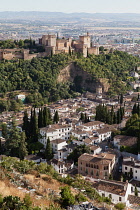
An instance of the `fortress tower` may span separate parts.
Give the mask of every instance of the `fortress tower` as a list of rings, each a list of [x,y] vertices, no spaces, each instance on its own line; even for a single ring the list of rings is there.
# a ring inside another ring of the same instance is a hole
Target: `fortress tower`
[[[91,46],[91,39],[88,33],[87,34],[86,36],[79,36],[79,38],[80,42],[84,45],[87,45],[87,48],[90,48]]]
[[[51,46],[55,47],[56,45],[56,35],[43,35],[41,41],[42,45],[46,46],[50,46],[53,47]]]

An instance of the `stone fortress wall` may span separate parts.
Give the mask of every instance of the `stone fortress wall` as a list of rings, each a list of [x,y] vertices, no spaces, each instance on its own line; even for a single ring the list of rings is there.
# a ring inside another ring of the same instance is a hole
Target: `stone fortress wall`
[[[72,40],[71,38],[65,39],[66,38],[59,39],[55,36],[57,35],[43,35],[41,39],[39,39],[39,44],[45,47],[45,52],[30,54],[28,49],[0,49],[0,60],[12,60],[17,59],[30,60],[33,58],[38,57],[42,57],[47,56],[51,54],[66,53],[73,52],[77,52],[82,53],[84,57],[87,57],[88,54],[92,54],[99,55],[99,47],[95,46],[92,47],[91,44],[91,39],[88,33],[84,36],[79,36],[79,39],[77,40]]]

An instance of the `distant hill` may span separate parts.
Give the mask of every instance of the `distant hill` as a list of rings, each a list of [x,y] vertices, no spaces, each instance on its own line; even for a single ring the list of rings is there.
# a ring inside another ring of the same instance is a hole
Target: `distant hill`
[[[71,13],[53,12],[49,12],[31,11],[22,11],[18,12],[7,11],[3,12],[0,12],[0,19],[21,19],[36,20],[40,20],[50,18],[54,18],[52,19],[59,18],[68,18],[66,19],[73,18],[81,19],[84,18],[91,18],[96,20],[113,21],[131,21],[140,22],[140,14],[130,13]]]

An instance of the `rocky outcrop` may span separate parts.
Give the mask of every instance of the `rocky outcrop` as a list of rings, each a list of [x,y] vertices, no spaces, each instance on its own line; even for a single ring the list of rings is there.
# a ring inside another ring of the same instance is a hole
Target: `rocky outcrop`
[[[84,71],[78,66],[74,63],[72,63],[60,71],[57,81],[59,83],[64,83],[70,81],[70,82],[74,82],[76,86],[78,86],[87,91],[94,92],[96,91],[96,87],[100,85],[101,86],[103,87],[103,92],[107,92],[110,86],[108,82],[108,79],[102,78],[98,79],[98,80],[92,77],[92,75],[85,71]]]

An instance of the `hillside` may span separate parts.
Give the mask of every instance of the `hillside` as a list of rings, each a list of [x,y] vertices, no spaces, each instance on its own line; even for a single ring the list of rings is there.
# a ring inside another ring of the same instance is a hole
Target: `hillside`
[[[110,200],[100,196],[97,192],[93,187],[91,183],[85,180],[79,175],[78,175],[73,178],[69,176],[67,178],[63,178],[57,174],[51,166],[45,163],[41,163],[40,165],[36,165],[34,162],[25,160],[21,161],[19,159],[11,157],[2,157],[2,161],[0,163],[0,208],[1,206],[1,197],[11,196],[10,195],[19,197],[22,202],[28,194],[31,200],[33,206],[37,206],[40,208],[24,208],[30,210],[62,210],[63,205],[62,204],[63,200],[62,199],[61,190],[69,185],[69,188],[76,203],[84,201],[88,201],[92,202],[96,206],[100,207],[104,205],[107,207],[110,202]],[[49,208],[50,204],[54,206],[54,208]],[[84,193],[81,192],[83,189]],[[20,207],[16,209],[21,209]]]
[[[135,67],[139,65],[140,59],[124,52],[115,51],[114,53],[105,55],[103,54],[97,56],[93,55],[89,55],[89,57],[85,58],[80,55],[76,55],[61,54],[55,55],[51,57],[41,58],[35,58],[30,61],[21,61],[23,60],[7,62],[3,60],[0,64],[0,93],[4,94],[16,90],[26,90],[30,91],[31,95],[27,98],[27,102],[31,103],[34,101],[38,101],[41,103],[45,103],[48,101],[56,101],[62,98],[67,98],[75,96],[75,93],[78,92],[88,91],[95,92],[96,86],[100,84],[103,88],[104,92],[110,95],[115,95],[119,93],[124,92],[130,88],[129,83],[128,85],[129,80],[133,80],[133,78],[130,78],[130,73]]]

